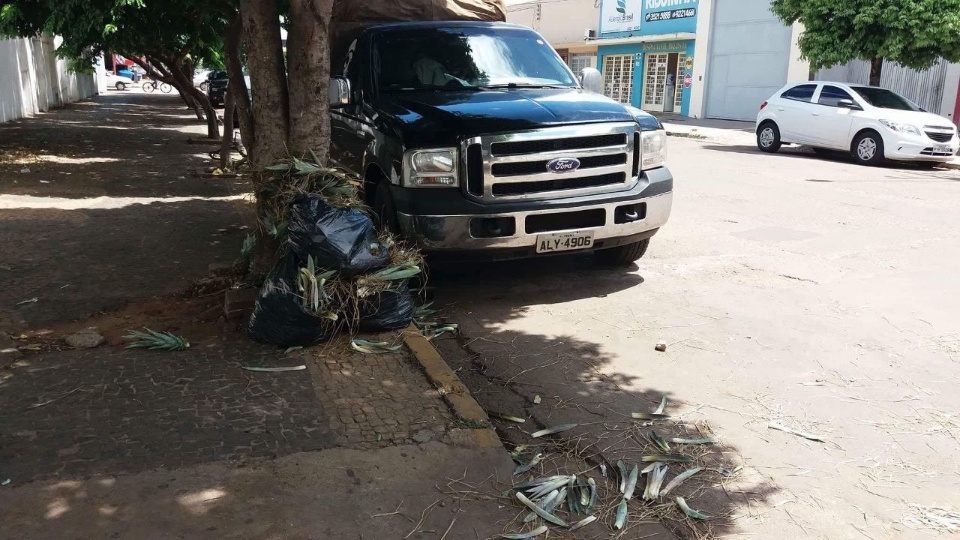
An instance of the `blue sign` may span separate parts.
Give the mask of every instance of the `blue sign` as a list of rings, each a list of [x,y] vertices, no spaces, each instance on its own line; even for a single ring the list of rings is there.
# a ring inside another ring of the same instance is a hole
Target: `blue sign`
[[[699,4],[699,0],[602,0],[601,9],[600,31],[601,37],[618,37],[656,35],[680,33],[695,33]]]

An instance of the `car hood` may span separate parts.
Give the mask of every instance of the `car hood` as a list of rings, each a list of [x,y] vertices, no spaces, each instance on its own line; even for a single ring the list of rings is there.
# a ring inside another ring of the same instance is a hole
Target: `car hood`
[[[435,145],[453,145],[464,139],[484,134],[514,132],[554,126],[587,123],[636,121],[624,106],[603,96],[578,89],[506,89],[502,90],[406,93],[382,96],[376,106],[380,114],[401,133],[406,146]]]
[[[932,113],[916,111],[908,111],[889,109],[874,108],[872,112],[876,114],[876,118],[914,125],[920,128],[927,126],[936,126],[946,128],[950,128],[954,127],[951,121],[946,118]]]

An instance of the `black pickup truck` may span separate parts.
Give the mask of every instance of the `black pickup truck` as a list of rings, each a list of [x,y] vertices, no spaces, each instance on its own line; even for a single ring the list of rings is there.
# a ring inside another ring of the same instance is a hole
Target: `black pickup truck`
[[[578,250],[593,251],[600,262],[625,266],[642,257],[652,236],[667,222],[671,211],[673,177],[665,166],[666,134],[658,119],[587,90],[542,37],[529,28],[510,24],[474,22],[374,23],[342,32],[332,42],[331,92],[332,126],[331,159],[363,180],[365,197],[387,227],[412,240],[434,257],[497,259],[532,257]]]

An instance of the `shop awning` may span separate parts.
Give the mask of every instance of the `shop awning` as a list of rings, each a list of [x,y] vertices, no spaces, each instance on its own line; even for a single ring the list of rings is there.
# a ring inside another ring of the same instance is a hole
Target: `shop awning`
[[[662,34],[657,35],[639,36],[619,38],[601,38],[594,40],[590,40],[589,43],[599,46],[616,45],[670,41],[693,40],[697,37],[695,33],[686,32],[684,33]]]

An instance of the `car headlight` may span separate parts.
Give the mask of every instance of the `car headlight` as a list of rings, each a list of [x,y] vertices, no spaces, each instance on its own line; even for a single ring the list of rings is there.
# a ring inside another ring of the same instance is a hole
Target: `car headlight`
[[[915,126],[909,124],[893,121],[881,119],[879,121],[882,125],[895,132],[906,133],[910,134],[921,135],[919,129]]]
[[[667,135],[665,130],[657,130],[655,131],[645,131],[641,133],[641,170],[647,170],[664,166],[667,158]]]
[[[404,157],[404,174],[403,183],[405,187],[454,187],[458,185],[457,163],[458,153],[456,148],[447,148],[443,149],[417,150],[407,152]]]

